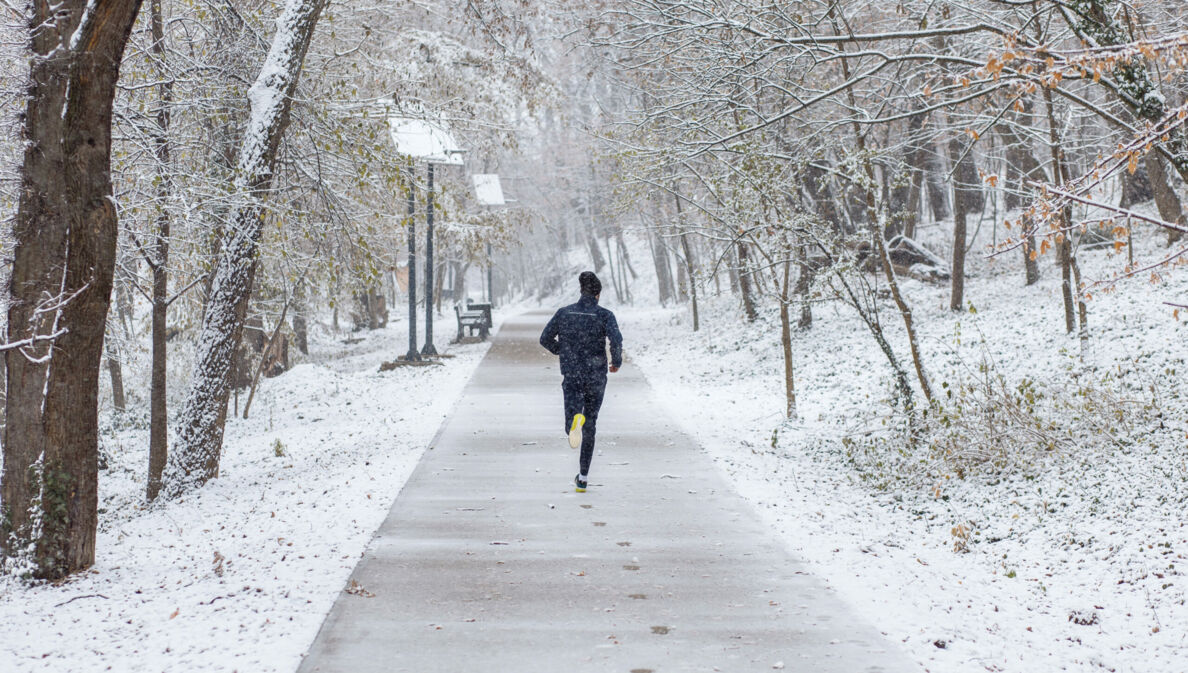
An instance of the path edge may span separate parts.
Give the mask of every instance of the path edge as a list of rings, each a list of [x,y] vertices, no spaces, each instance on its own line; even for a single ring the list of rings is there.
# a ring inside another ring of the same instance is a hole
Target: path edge
[[[416,466],[410,471],[393,498],[391,506],[369,538],[364,548],[363,555],[370,549],[377,538],[379,532],[397,505],[401,494],[406,486],[424,466],[424,455],[434,449],[449,423],[453,420],[463,395],[460,393],[453,401],[433,436],[421,450],[417,457]],[[305,664],[312,648],[319,640],[331,614],[348,587],[358,565],[358,560],[331,605],[330,609],[324,616],[313,638],[304,649],[295,672],[300,673],[305,669]],[[462,387],[463,392],[469,387],[478,370],[489,355],[495,339],[501,331],[503,326],[509,318],[516,318],[531,311],[525,310],[514,315],[506,316],[489,335],[490,343],[487,351],[476,365]]]

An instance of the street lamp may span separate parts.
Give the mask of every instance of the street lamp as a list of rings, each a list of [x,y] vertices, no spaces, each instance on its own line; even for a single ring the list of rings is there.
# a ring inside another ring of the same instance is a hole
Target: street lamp
[[[462,165],[461,155],[465,150],[460,149],[444,125],[434,124],[421,119],[390,117],[388,121],[391,136],[398,153],[427,162],[426,260],[425,283],[426,311],[425,344],[419,355],[416,350],[415,321],[415,225],[410,224],[409,261],[409,303],[410,345],[405,359],[415,361],[424,356],[438,355],[433,343],[433,264],[434,168],[435,164]],[[410,190],[408,209],[411,222],[414,209],[414,196]],[[414,173],[410,166],[410,176]]]
[[[409,300],[408,322],[409,326],[409,349],[405,356],[406,361],[416,362],[421,360],[416,343],[416,289],[415,262],[416,258],[415,213],[415,171],[411,162],[408,168],[409,183],[407,204],[409,246],[407,276]]]

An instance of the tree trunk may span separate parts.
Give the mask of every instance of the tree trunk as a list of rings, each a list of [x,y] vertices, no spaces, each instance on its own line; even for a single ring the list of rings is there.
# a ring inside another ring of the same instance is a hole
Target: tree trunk
[[[146,483],[146,499],[151,502],[159,495],[168,454],[167,379],[167,353],[168,273],[170,221],[166,206],[172,188],[169,167],[171,156],[169,138],[170,106],[172,102],[172,85],[165,72],[158,72],[161,82],[159,86],[160,104],[157,117],[157,127],[154,131],[158,166],[157,194],[160,210],[157,217],[156,258],[152,266],[153,283],[152,292],[152,319],[151,332],[152,352],[150,404],[150,430],[148,472]],[[162,65],[166,57],[161,0],[151,0],[150,5],[154,55]]]
[[[455,301],[462,303],[464,305],[468,298],[468,291],[466,281],[467,273],[470,265],[469,263],[463,264],[459,261],[454,264],[456,269],[454,286],[455,292]],[[383,323],[386,327],[386,314]]]
[[[1076,327],[1076,315],[1073,300],[1073,241],[1066,235],[1061,235],[1060,239],[1056,244],[1056,262],[1060,264],[1060,295],[1064,301],[1064,331],[1071,335]],[[1060,218],[1062,222],[1067,220]]]
[[[616,240],[621,257],[621,270],[623,269],[630,274],[631,280],[638,280],[638,274],[632,266],[628,249],[625,242],[622,229],[616,230]],[[624,274],[624,281],[626,282],[626,277]]]
[[[692,249],[686,232],[682,230],[679,234],[685,263],[692,308],[693,328],[694,333],[699,330],[699,313],[695,265]],[[679,194],[674,196],[678,224],[681,222],[681,203]]]
[[[1081,288],[1081,273],[1075,257],[1071,257],[1070,264],[1073,275],[1073,280],[1077,289],[1077,301],[1079,334],[1082,350],[1083,355],[1088,346],[1088,340],[1089,334],[1087,320],[1087,308]]]
[[[1056,243],[1059,263],[1061,269],[1062,281],[1061,291],[1062,295],[1067,333],[1071,334],[1075,329],[1074,289],[1072,275],[1072,260],[1071,231],[1064,234],[1058,234]],[[1044,88],[1044,96],[1048,120],[1049,146],[1052,168],[1052,183],[1062,185],[1069,179],[1064,164],[1051,90]],[[1060,219],[1060,228],[1067,230],[1071,223],[1071,204],[1063,208]]]
[[[1165,221],[1182,225],[1188,224],[1188,218],[1185,217],[1179,197],[1170,184],[1163,160],[1157,152],[1152,151],[1147,154],[1145,160],[1148,176],[1160,217]],[[1167,245],[1171,245],[1179,241],[1182,237],[1182,232],[1173,229],[1168,231]]]
[[[875,236],[876,247],[882,261],[882,265],[892,297],[900,312],[909,341],[909,348],[920,385],[927,401],[931,403],[932,399],[931,386],[925,370],[918,344],[915,331],[912,311],[902,296],[889,255],[883,240],[879,235]]]
[[[921,204],[924,179],[927,168],[926,159],[926,152],[923,136],[923,128],[927,113],[915,115],[909,119],[908,130],[910,144],[905,154],[905,161],[909,167],[908,191],[906,203],[902,214],[904,235],[909,238],[915,239]]]
[[[585,229],[585,236],[593,264],[595,273],[600,273],[606,263],[605,259],[600,247],[597,242],[597,239],[590,226]]]
[[[112,199],[110,167],[112,105],[123,52],[140,5],[139,0],[110,0],[100,3],[81,0],[30,3],[30,64],[23,121],[24,152],[17,212],[12,230],[12,270],[9,284],[7,342],[41,338],[36,344],[5,352],[8,388],[0,496],[5,508],[0,527],[0,550],[28,568],[36,578],[57,579],[93,564],[97,521],[98,442],[97,417],[99,378],[116,255],[117,215]]]
[[[693,323],[693,332],[699,331],[699,312],[695,266],[695,262],[687,233],[682,232],[680,236],[683,249],[689,283]]]
[[[249,92],[251,116],[239,155],[233,192],[245,198],[233,214],[232,226],[223,230],[222,253],[216,266],[199,339],[191,385],[181,411],[176,449],[170,456],[168,492],[175,496],[218,475],[228,394],[228,376],[235,351],[239,344],[256,268],[256,252],[264,224],[263,199],[270,188],[280,142],[289,121],[291,102],[316,25],[327,0],[288,0],[264,65]]]
[[[609,274],[612,286],[615,292],[616,299],[620,304],[624,303],[624,297],[622,289],[619,282],[619,275],[614,264],[614,252],[611,241],[611,239],[608,234],[607,243],[607,261]],[[596,243],[594,247],[598,247]]]
[[[968,187],[960,178],[963,174],[969,173],[968,169],[962,170],[968,159],[968,153],[963,160],[962,155],[969,146],[956,137],[952,137],[948,145],[951,161],[958,166],[954,176],[952,201],[953,205],[954,229],[953,247],[951,260],[951,291],[950,310],[960,311],[964,303],[963,297],[965,276],[964,267],[966,248],[967,208],[969,192]]]
[[[1134,173],[1125,172],[1121,173],[1122,191],[1119,207],[1129,209],[1136,204],[1150,200],[1155,196],[1146,165],[1150,163],[1151,157],[1157,153],[1149,153],[1144,164],[1138,165]]]
[[[165,268],[162,264],[153,270],[153,284],[152,322],[151,326],[152,358],[150,381],[150,427],[148,473],[146,487],[146,499],[151,502],[160,494],[168,453],[167,374],[167,278]],[[164,235],[159,232],[160,240],[158,246],[159,254],[167,255],[167,230]],[[167,257],[159,257],[162,262]]]
[[[293,311],[293,316],[291,320],[291,325],[294,335],[294,341],[299,351],[304,355],[308,355],[308,325],[306,315],[308,309],[305,291],[305,279],[300,279],[294,288]],[[409,272],[409,288],[412,289],[412,268]],[[414,307],[410,306],[410,312]]]
[[[122,366],[118,355],[109,340],[105,345],[106,351],[106,359],[112,390],[114,411],[123,413],[126,409],[126,400],[122,374]]]
[[[688,290],[687,267],[682,253],[676,261],[677,289],[677,300],[682,303],[687,300],[689,295]]]
[[[808,244],[802,241],[797,247],[797,259],[799,268],[795,290],[800,299],[801,307],[798,323],[798,329],[809,329],[812,325],[812,311],[810,299],[810,290],[813,277],[813,272],[808,257]]]
[[[131,281],[127,271],[117,268],[113,280],[113,292],[116,303],[118,316],[123,332],[125,340],[131,342],[133,338],[132,314],[128,285]]]
[[[737,251],[736,247],[732,246],[726,253],[727,259],[726,264],[728,271],[729,284],[732,295],[738,296],[741,293],[738,270]]]
[[[790,288],[791,262],[785,260],[780,300],[781,342],[784,365],[785,399],[786,399],[785,412],[786,418],[793,419],[797,416],[794,380],[794,374],[789,305],[791,301]]]
[[[298,309],[295,313],[292,320],[292,327],[297,348],[303,355],[308,355],[308,331],[307,320],[301,312],[302,307],[298,307]]]
[[[667,249],[663,241],[657,241],[657,236],[649,231],[649,240],[658,282],[659,301],[662,306],[674,298],[673,284]]]
[[[950,142],[950,162],[955,165],[953,172],[954,189],[960,188],[963,194],[964,206],[967,215],[980,212],[985,209],[986,199],[973,150],[965,151],[971,147],[971,143],[958,142],[962,152],[953,156],[953,146]]]
[[[739,282],[745,318],[749,322],[754,322],[757,318],[757,310],[755,306],[751,280],[748,250],[744,242],[740,239],[735,242],[739,264]]]
[[[626,249],[624,245],[620,234],[616,240],[618,244],[617,249],[611,251],[611,254],[618,254],[618,269],[620,277],[620,283],[626,303],[631,304],[633,300],[630,288],[630,281],[627,268],[629,265],[629,260],[626,253]],[[631,275],[635,276],[633,270]]]
[[[940,176],[946,173],[944,163],[939,154],[934,151],[926,155],[926,162],[925,179],[930,208],[934,221],[938,222],[948,218],[950,214],[946,196],[948,191],[945,187]]]

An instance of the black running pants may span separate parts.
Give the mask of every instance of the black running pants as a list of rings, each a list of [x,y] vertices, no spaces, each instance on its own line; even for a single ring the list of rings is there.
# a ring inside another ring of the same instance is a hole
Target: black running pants
[[[567,376],[563,378],[563,390],[565,417],[564,433],[569,433],[575,413],[582,413],[586,419],[583,427],[580,458],[580,474],[588,474],[595,444],[596,424],[600,408],[602,404],[607,381],[605,376],[591,378]]]

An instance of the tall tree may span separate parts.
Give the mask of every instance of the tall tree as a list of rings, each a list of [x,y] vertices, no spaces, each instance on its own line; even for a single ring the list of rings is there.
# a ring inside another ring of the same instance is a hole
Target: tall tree
[[[950,158],[955,167],[953,174],[953,201],[954,235],[951,262],[951,294],[950,309],[954,311],[961,310],[964,302],[966,244],[967,240],[967,217],[973,205],[970,195],[973,190],[969,181],[977,181],[977,171],[971,156],[972,147],[955,136],[949,140],[948,149]]]
[[[229,226],[222,233],[221,254],[213,274],[190,384],[180,416],[177,443],[170,457],[167,491],[174,495],[217,476],[223,440],[231,364],[240,341],[256,269],[258,247],[265,219],[264,201],[270,189],[280,143],[289,122],[292,101],[318,20],[329,0],[288,0],[264,63],[248,94],[250,111],[232,187],[238,201]]]
[[[118,217],[112,198],[110,162],[112,106],[123,54],[141,1],[34,0],[28,4],[30,59],[23,133],[25,147],[20,176],[20,197],[13,230],[12,273],[8,289],[8,343],[25,345],[6,351],[7,386],[4,467],[0,488],[5,509],[0,524],[0,544],[6,556],[38,578],[59,578],[93,564],[97,521],[98,439],[97,421],[98,385],[115,262]]]
[[[156,222],[156,253],[150,263],[152,274],[152,364],[151,368],[149,461],[146,497],[150,501],[156,498],[160,490],[168,452],[166,389],[167,381],[167,356],[168,270],[170,223],[167,203],[171,190],[169,124],[172,99],[172,85],[165,69],[166,51],[164,25],[161,0],[150,0],[152,47],[151,51],[156,59],[160,81],[158,85],[159,99],[156,127],[153,131],[157,162],[157,194],[159,201]]]

